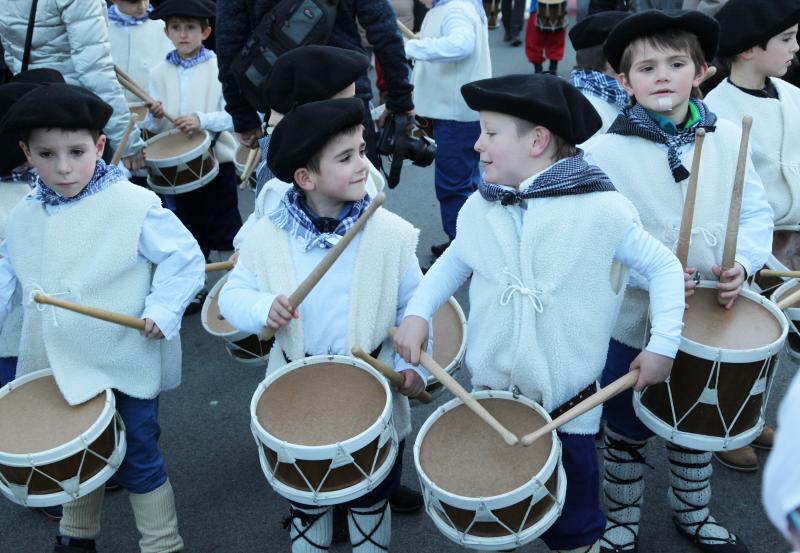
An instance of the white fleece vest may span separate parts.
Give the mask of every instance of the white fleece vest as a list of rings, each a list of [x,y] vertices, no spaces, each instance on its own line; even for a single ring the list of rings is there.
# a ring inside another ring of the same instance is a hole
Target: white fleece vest
[[[22,310],[18,305],[14,305],[9,312],[0,331],[0,357],[18,357],[22,325]],[[0,242],[6,239],[6,226],[10,212],[31,190],[27,182],[11,181],[0,181]]]
[[[602,126],[600,130],[588,140],[578,146],[583,149],[590,147],[592,141],[605,133],[618,116],[621,111],[615,105],[608,102],[591,94],[583,93],[584,97],[590,102],[600,116],[602,121]]]
[[[72,405],[82,403],[108,388],[116,389],[134,397],[146,399],[156,397],[161,390],[176,387],[180,381],[180,339],[154,341],[145,339],[135,330],[53,307],[43,307],[32,301],[32,294],[39,291],[64,299],[137,317],[141,317],[152,280],[152,264],[138,261],[138,244],[143,222],[149,209],[161,203],[155,194],[125,181],[120,181],[52,215],[48,215],[39,202],[20,202],[11,214],[7,229],[10,257],[23,291],[24,322],[18,369],[18,375],[50,367],[65,399]]]
[[[120,67],[138,84],[147,91],[150,80],[150,71],[158,64],[164,61],[166,55],[173,49],[173,45],[164,33],[164,21],[151,19],[140,25],[130,26],[123,26],[109,21],[108,29],[111,57],[116,65]],[[141,102],[139,98],[125,89],[125,96],[128,102]]]
[[[599,192],[572,196],[528,200],[527,210],[484,200],[478,192],[469,197],[459,213],[455,246],[458,257],[473,269],[469,292],[470,307],[466,364],[471,373],[473,386],[504,390],[517,386],[524,395],[541,402],[546,410],[553,411],[599,378],[604,366],[611,333],[623,296],[621,291],[628,273],[614,259],[615,252],[632,223],[638,219],[634,208],[622,195],[615,192]],[[561,427],[563,431],[576,434],[596,433],[602,409],[597,408]],[[514,217],[522,217],[521,235],[517,221]]]
[[[467,122],[479,120],[478,114],[467,106],[461,94],[462,85],[481,79],[490,78],[492,72],[487,30],[472,4],[456,0],[433,8],[426,15],[420,30],[420,38],[435,38],[443,36],[442,26],[446,14],[453,10],[462,12],[471,19],[476,36],[475,47],[472,54],[463,60],[448,62],[432,62],[418,61],[415,65],[413,77],[415,110],[418,114],[430,118]]]
[[[351,294],[351,304],[347,324],[347,350],[357,345],[366,351],[372,351],[382,344],[379,359],[392,367],[394,352],[392,341],[387,337],[388,329],[395,324],[397,311],[396,292],[415,254],[419,232],[402,218],[384,209],[378,209],[366,224],[360,238],[352,279],[352,287],[359,292]],[[293,290],[298,286],[287,233],[276,227],[267,216],[257,222],[242,244],[239,263],[255,274],[263,291]],[[302,359],[305,355],[302,320],[295,320],[277,332],[274,346],[271,351],[267,371],[276,370],[285,364],[284,351],[289,360]],[[393,396],[395,425],[401,438],[411,432],[410,414],[407,397],[395,392]]]
[[[594,141],[590,149],[591,160],[606,172],[619,191],[635,205],[641,217],[643,228],[674,252],[676,249],[688,180],[676,184],[669,168],[665,147],[639,137],[605,134]],[[697,268],[705,278],[710,278],[712,266],[721,262],[726,227],[741,133],[739,128],[726,120],[718,118],[716,132],[707,133],[703,146],[688,262],[688,266]],[[643,348],[649,303],[648,292],[630,288],[625,292],[625,299],[613,335],[614,339],[634,348]],[[694,151],[693,147],[685,150],[681,157],[684,167],[691,168]]]
[[[750,115],[754,118],[750,143],[754,166],[765,186],[769,203],[773,210],[775,223],[779,225],[794,225],[800,223],[800,149],[798,145],[800,126],[800,89],[779,79],[771,79],[778,92],[780,99],[759,98],[741,91],[726,79],[708,94],[705,102],[717,115],[739,125],[744,115]]]
[[[191,84],[189,89],[192,93],[185,101],[187,114],[200,112],[204,113],[218,111],[222,92],[221,85],[218,79],[219,70],[216,56],[193,67],[191,78]],[[174,116],[181,115],[187,115],[178,113],[181,101],[177,66],[165,61],[155,67],[149,75],[153,86],[161,98],[166,112]],[[233,162],[236,148],[236,143],[230,132],[225,131],[220,134],[214,149],[214,153],[220,163]],[[167,120],[165,130],[173,127]]]

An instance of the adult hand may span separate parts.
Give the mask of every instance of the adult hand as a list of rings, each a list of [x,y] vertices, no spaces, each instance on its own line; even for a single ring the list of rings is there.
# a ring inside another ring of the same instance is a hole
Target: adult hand
[[[130,171],[135,171],[144,168],[145,164],[145,156],[144,149],[141,149],[131,156],[126,157],[122,159],[124,166]]]
[[[257,148],[257,140],[264,136],[264,130],[260,127],[253,129],[240,133],[239,132],[235,133],[238,141],[243,145],[251,149]]]

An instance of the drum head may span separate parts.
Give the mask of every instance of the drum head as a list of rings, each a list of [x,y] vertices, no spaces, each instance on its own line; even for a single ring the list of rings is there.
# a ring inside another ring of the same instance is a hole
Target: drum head
[[[686,299],[689,306],[684,315],[683,337],[694,342],[710,347],[737,350],[755,349],[767,346],[779,340],[782,334],[782,328],[779,320],[766,308],[742,295],[737,298],[732,308],[728,310],[721,307],[717,300],[717,290],[713,288],[697,288],[694,294]]]
[[[448,367],[456,358],[463,342],[463,333],[462,322],[457,311],[449,301],[441,306],[433,316],[433,359],[442,367]]]
[[[421,468],[433,483],[450,493],[468,497],[489,497],[508,493],[527,483],[543,469],[552,449],[552,436],[548,434],[530,447],[508,446],[501,437],[468,408],[462,404],[445,413],[431,425],[421,444],[419,458]],[[536,411],[520,402],[496,398],[486,398],[478,401],[509,430],[518,435],[524,435],[545,425],[545,421]]]
[[[201,147],[206,139],[207,134],[204,132],[196,132],[189,136],[181,132],[166,132],[158,135],[152,139],[147,146],[147,159],[151,161],[166,160],[180,156]]]
[[[105,393],[100,394],[94,398],[78,406],[70,406],[62,396],[53,377],[47,376],[28,382],[13,390],[0,400],[0,451],[12,454],[29,454],[47,451],[65,444],[80,436],[97,422],[105,406]]]
[[[379,420],[387,401],[386,393],[380,382],[372,375],[364,370],[354,366],[332,362],[324,362],[300,367],[284,374],[267,387],[257,403],[256,415],[261,426],[274,437],[297,445],[320,446],[343,442],[364,432]]]
[[[217,336],[234,334],[238,331],[224,318],[220,311],[218,300],[219,294],[222,288],[221,285],[218,289],[215,285],[215,293],[209,293],[205,300],[207,306],[206,311],[206,316],[203,322],[207,325],[209,332]]]

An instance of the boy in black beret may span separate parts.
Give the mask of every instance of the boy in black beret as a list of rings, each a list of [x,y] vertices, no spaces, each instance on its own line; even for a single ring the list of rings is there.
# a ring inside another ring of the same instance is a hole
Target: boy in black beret
[[[484,180],[459,213],[457,238],[425,276],[409,306],[395,341],[396,349],[408,362],[417,363],[432,314],[471,276],[466,363],[474,388],[510,390],[542,403],[554,418],[580,395],[593,393],[605,360],[608,343],[621,302],[629,268],[639,274],[656,298],[653,305],[654,337],[632,365],[642,369],[637,388],[667,379],[679,344],[683,306],[681,268],[671,252],[642,229],[634,206],[617,191],[604,172],[589,163],[574,145],[584,142],[600,128],[601,120],[589,102],[571,84],[551,75],[513,75],[469,83],[461,89],[469,106],[480,112],[482,134],[475,145],[485,166]],[[597,553],[606,522],[598,501],[599,477],[594,439],[600,425],[599,407],[559,428],[563,462],[568,482],[562,515],[542,537],[552,550]]]
[[[604,136],[598,137],[587,150],[593,161],[606,171],[620,191],[632,201],[640,213],[644,227],[670,249],[677,241],[697,128],[706,130],[694,216],[694,237],[685,269],[686,295],[691,295],[697,284],[694,275],[718,281],[734,175],[741,136],[739,126],[718,117],[696,96],[696,89],[707,72],[707,63],[716,53],[718,24],[708,16],[692,11],[663,12],[652,10],[631,15],[614,27],[604,45],[605,54],[634,103],[623,110]],[[640,505],[644,488],[643,475],[645,446],[653,433],[635,417],[630,391],[605,403],[606,438],[604,492],[609,521],[602,545],[608,551],[637,551]],[[711,454],[668,444],[671,484],[669,498],[678,531],[703,551],[740,552],[748,550],[742,541],[709,516]],[[742,287],[746,276],[760,269],[769,254],[772,234],[772,215],[761,180],[748,160],[745,178],[735,267],[724,272],[725,282],[716,282],[721,297],[734,301]],[[602,380],[603,386],[626,373],[641,349],[647,326],[648,302],[653,305],[653,291],[628,290],[615,327]]]
[[[225,111],[217,63],[216,54],[202,45],[211,32],[209,21],[215,14],[215,4],[209,0],[167,0],[154,9],[150,18],[165,20],[165,33],[175,46],[163,62],[153,68],[150,73],[150,94],[156,102],[148,107],[150,111],[144,126],[152,132],[158,133],[171,130],[174,126],[163,117],[166,112],[175,116],[175,127],[187,135],[204,130],[212,133],[213,152],[219,163],[219,174],[206,185],[198,189],[168,197],[168,204],[174,201],[175,212],[197,240],[207,259],[211,250],[233,250],[232,241],[242,224],[238,206],[237,179],[232,161],[237,146],[230,131],[233,127],[231,116]],[[194,300],[189,312],[196,312],[202,304],[204,294]]]
[[[18,286],[23,292],[23,322],[17,375],[51,367],[63,398],[72,405],[84,403],[110,387],[114,392],[117,411],[125,424],[127,451],[114,478],[129,492],[143,553],[168,553],[182,550],[183,544],[178,532],[173,493],[158,445],[160,429],[157,416],[160,393],[180,383],[180,325],[183,309],[204,282],[204,260],[192,236],[172,213],[162,208],[157,195],[127,181],[116,166],[107,166],[101,158],[106,139],[101,132],[113,109],[89,90],[63,83],[39,86],[21,97],[0,122],[0,132],[17,132],[24,155],[39,173],[34,191],[11,211],[6,228],[6,240],[0,248],[0,298],[0,325],[4,324]],[[55,553],[93,552],[100,526],[103,486],[65,505]],[[144,319],[146,328],[140,335],[130,329],[61,310],[42,312],[28,298],[36,291]]]
[[[797,35],[800,18],[800,0],[730,0],[715,16],[721,27],[721,37],[718,57],[724,66],[730,69],[730,75],[707,95],[706,102],[719,116],[734,121],[740,121],[746,114],[754,117],[751,138],[753,163],[765,186],[776,226],[795,228],[800,221],[800,156],[795,141],[800,131],[800,90],[781,79],[795,60],[798,49]],[[735,470],[750,472],[758,468],[758,459],[752,447],[748,446],[738,450],[715,453],[715,458],[724,465]],[[767,426],[752,446],[769,450],[775,436],[772,428]],[[798,270],[800,266],[792,266],[790,270]]]
[[[629,102],[628,94],[616,78],[616,74],[609,64],[603,52],[602,46],[612,28],[631,13],[621,11],[605,11],[590,15],[579,22],[569,31],[569,38],[576,52],[576,68],[570,73],[569,82],[583,93],[600,115],[603,124],[598,134],[605,133],[619,113]]]
[[[386,332],[398,322],[422,275],[415,253],[418,231],[406,221],[382,208],[377,210],[341,256],[310,293],[298,311],[286,297],[310,273],[367,208],[372,198],[365,192],[368,172],[363,131],[364,105],[359,98],[346,98],[307,103],[291,110],[273,130],[267,162],[278,180],[294,183],[275,208],[257,221],[241,245],[239,259],[220,295],[220,309],[226,319],[237,329],[259,332],[266,326],[277,329],[267,368],[268,373],[307,355],[334,354],[348,355],[354,345],[373,353],[404,376],[404,386],[394,396],[393,420],[401,440],[412,431],[407,397],[419,394],[428,378],[424,370],[412,368],[396,356]],[[386,479],[368,494],[343,505],[349,510],[348,525],[354,552],[377,553],[388,549],[391,531],[388,499],[400,484],[403,441],[395,463]],[[327,551],[332,539],[331,508],[294,504],[290,508],[292,551],[298,553]]]

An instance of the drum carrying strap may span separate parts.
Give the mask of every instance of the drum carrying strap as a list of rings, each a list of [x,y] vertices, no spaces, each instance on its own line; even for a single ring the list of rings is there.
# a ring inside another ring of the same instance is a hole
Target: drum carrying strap
[[[588,386],[573,397],[552,411],[550,413],[551,418],[554,419],[561,415],[580,402],[597,392],[597,385],[595,381]]]

